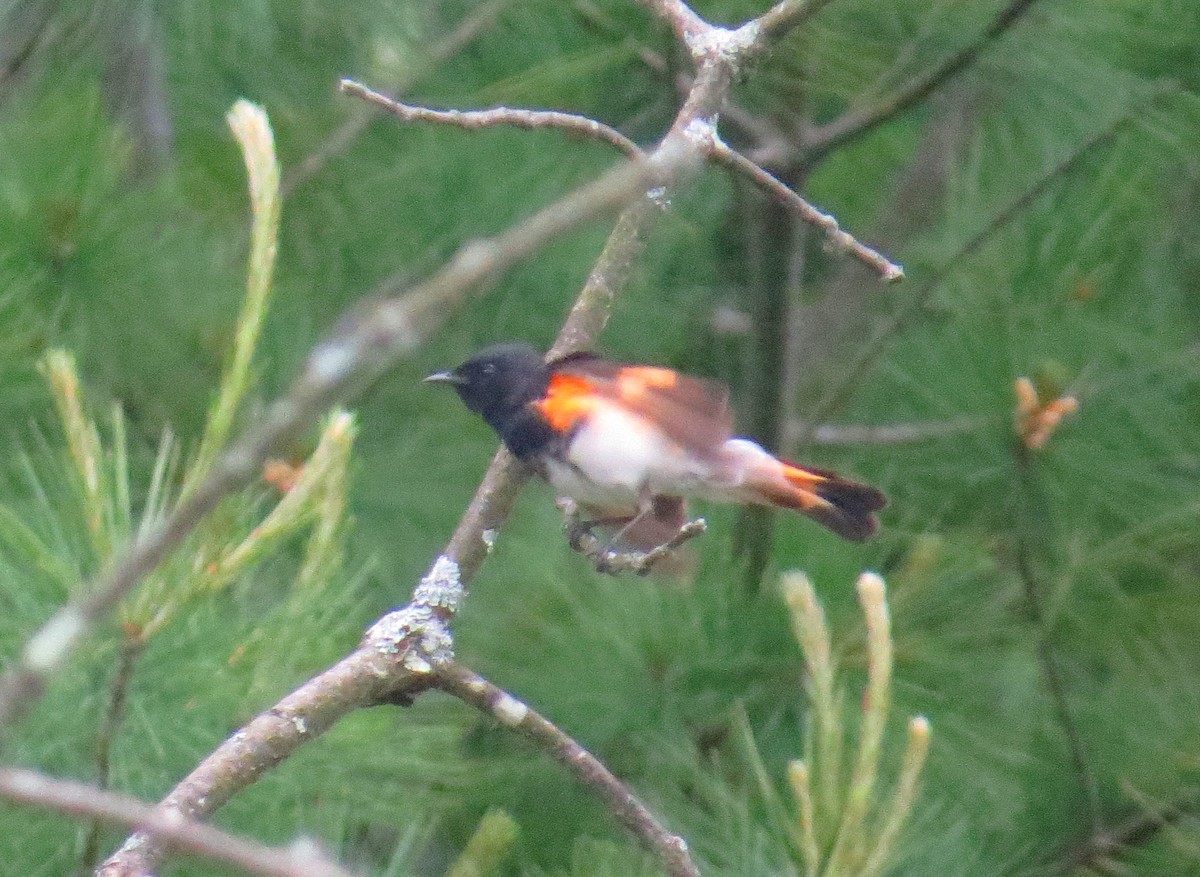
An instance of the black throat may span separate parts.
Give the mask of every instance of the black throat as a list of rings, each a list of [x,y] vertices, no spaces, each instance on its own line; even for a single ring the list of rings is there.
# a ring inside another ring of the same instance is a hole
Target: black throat
[[[542,415],[532,405],[528,404],[522,408],[495,420],[485,417],[500,436],[504,443],[515,456],[527,463],[535,463],[547,452],[554,453],[560,447],[564,437],[559,435]]]

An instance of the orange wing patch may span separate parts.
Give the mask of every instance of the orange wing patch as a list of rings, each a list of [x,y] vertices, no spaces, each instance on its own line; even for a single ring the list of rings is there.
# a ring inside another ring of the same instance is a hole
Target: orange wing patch
[[[620,398],[630,401],[643,399],[650,390],[672,389],[679,383],[679,375],[673,370],[656,367],[622,367],[617,374],[617,391]]]
[[[595,409],[596,403],[595,389],[590,382],[579,376],[559,373],[551,376],[546,395],[534,404],[542,413],[555,431],[562,433],[567,432]]]

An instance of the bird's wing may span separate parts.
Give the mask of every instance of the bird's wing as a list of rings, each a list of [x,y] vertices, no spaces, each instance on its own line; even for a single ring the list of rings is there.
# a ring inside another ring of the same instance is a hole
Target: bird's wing
[[[584,414],[596,398],[611,400],[652,422],[674,441],[691,450],[704,455],[715,455],[732,433],[733,425],[727,389],[721,383],[684,375],[669,368],[623,365],[593,354],[573,354],[550,363],[551,377],[548,398],[552,412],[571,422]]]

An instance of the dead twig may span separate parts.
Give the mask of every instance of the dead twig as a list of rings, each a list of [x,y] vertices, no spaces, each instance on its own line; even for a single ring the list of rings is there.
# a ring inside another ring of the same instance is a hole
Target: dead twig
[[[342,79],[339,86],[342,93],[357,97],[385,110],[400,120],[406,122],[427,122],[474,130],[503,126],[517,127],[529,130],[556,129],[575,136],[602,141],[617,148],[632,158],[643,157],[643,150],[617,130],[596,120],[580,115],[556,111],[498,107],[482,110],[439,110],[406,104],[387,97],[354,80]]]
[[[475,130],[501,126],[510,126],[528,129],[552,129],[606,143],[635,158],[643,155],[641,149],[617,130],[596,120],[578,115],[554,111],[499,107],[482,110],[439,110],[405,104],[391,99],[354,80],[342,80],[340,87],[343,92],[370,102],[406,122],[428,122]],[[903,268],[842,229],[835,217],[816,208],[772,174],[714,136],[706,145],[706,155],[747,178],[783,204],[802,220],[821,228],[832,251],[849,254],[879,274],[884,283],[896,282],[904,278]]]
[[[613,575],[630,572],[640,575],[647,575],[655,565],[684,544],[706,532],[708,523],[702,518],[694,519],[683,524],[671,538],[649,550],[622,551],[615,549],[611,542],[594,534],[595,523],[583,520],[574,504],[568,501],[564,510],[566,519],[565,527],[569,545],[575,551],[591,559],[598,572]]]
[[[892,283],[904,279],[904,269],[873,249],[861,243],[852,235],[841,228],[836,218],[819,210],[777,178],[743,155],[732,149],[721,140],[715,138],[709,149],[709,155],[750,180],[777,200],[804,221],[820,228],[825,235],[829,248],[836,252],[849,254],[879,274],[884,283]]]

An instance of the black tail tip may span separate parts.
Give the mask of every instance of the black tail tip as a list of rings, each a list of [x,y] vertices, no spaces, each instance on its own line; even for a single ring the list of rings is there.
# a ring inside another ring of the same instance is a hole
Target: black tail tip
[[[818,488],[818,495],[831,505],[809,510],[812,518],[845,539],[858,542],[866,541],[878,532],[879,522],[874,513],[887,505],[887,497],[882,492],[870,486],[838,477],[822,483]]]

